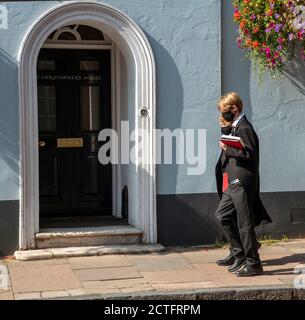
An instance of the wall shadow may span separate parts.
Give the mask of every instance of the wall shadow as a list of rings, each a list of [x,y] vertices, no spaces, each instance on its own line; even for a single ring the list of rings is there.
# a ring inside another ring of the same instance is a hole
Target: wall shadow
[[[9,56],[0,48],[0,87],[1,89],[0,94],[1,98],[0,107],[0,144],[1,148],[0,152],[1,158],[10,169],[12,174],[8,177],[18,189],[19,182],[19,133],[18,118],[19,120],[18,111],[18,71],[17,62]]]
[[[295,51],[294,52],[294,56],[292,60],[286,63],[284,67],[284,75],[301,94],[305,95],[305,64],[301,57],[300,56],[300,48],[301,47],[297,46]]]
[[[157,204],[158,220],[157,224],[158,228],[158,240],[162,245],[169,246],[186,246],[195,245],[214,244],[218,241],[223,241],[224,239],[218,223],[214,215],[219,197],[215,194],[178,194],[176,195],[157,195]]]
[[[16,61],[0,48],[0,186],[1,184],[0,193],[0,256],[12,253],[18,246],[19,218],[19,201],[18,197],[19,191],[19,139],[18,94],[18,67]]]
[[[163,129],[167,128],[173,130],[177,128],[181,128],[181,121],[183,110],[183,87],[181,77],[175,61],[173,59],[169,52],[161,44],[161,43],[148,34],[146,32],[146,35],[152,47],[154,53],[156,64],[156,81],[157,85],[156,102],[156,129]],[[162,152],[161,164],[157,166],[157,190],[161,190],[163,189],[167,190],[174,189],[170,186],[176,186],[177,184],[178,164],[163,164],[163,154]],[[173,163],[176,163],[175,153],[176,155],[176,144],[173,142]],[[162,142],[161,149],[162,151],[164,147]]]
[[[244,58],[244,52],[237,47],[237,36],[238,26],[233,22],[234,9],[232,5],[233,1],[222,1],[222,93],[234,91],[240,94],[244,103],[244,110],[250,122],[252,118],[252,107],[250,95],[250,84],[251,66],[251,62]]]
[[[217,203],[215,195],[207,194],[176,194],[176,190],[179,188],[177,179],[179,167],[177,164],[165,165],[167,164],[157,165],[157,190],[171,190],[170,194],[164,194],[162,193],[157,195],[157,216],[158,242],[164,245],[169,246],[212,244],[221,237],[214,215],[215,208]],[[180,128],[184,109],[184,89],[178,66],[169,51],[157,40],[150,35],[145,33],[151,45],[155,56],[156,64],[157,89],[156,128],[161,129],[168,128],[172,130]],[[176,146],[173,142],[173,161],[176,162]],[[163,150],[163,143],[160,150]],[[162,164],[164,159],[162,155]]]

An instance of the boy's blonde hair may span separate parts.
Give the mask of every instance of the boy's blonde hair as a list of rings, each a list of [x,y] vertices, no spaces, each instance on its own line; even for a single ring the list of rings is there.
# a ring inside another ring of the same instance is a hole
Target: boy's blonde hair
[[[243,104],[242,100],[238,94],[234,92],[230,92],[220,97],[217,104],[218,105],[218,109],[221,113],[225,113],[231,110],[234,105],[236,106],[239,112],[242,112],[243,108]],[[227,121],[221,116],[220,117],[220,121],[223,126],[229,125],[231,123]]]

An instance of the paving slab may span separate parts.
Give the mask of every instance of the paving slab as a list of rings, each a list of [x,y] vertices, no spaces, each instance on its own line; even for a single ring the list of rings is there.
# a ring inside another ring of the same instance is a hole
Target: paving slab
[[[83,282],[83,285],[86,291],[92,293],[92,292],[99,293],[103,293],[101,292],[108,293],[109,291],[116,292],[123,292],[121,293],[147,291],[155,290],[149,283],[144,281],[142,277],[141,279],[129,279],[109,281],[87,281]]]
[[[215,276],[214,281],[217,285],[215,286],[224,288],[229,287],[241,287],[260,286],[282,285],[283,285],[283,282],[276,278],[274,278],[262,275],[263,276],[249,277],[250,278],[237,277],[234,275],[231,277],[216,277]]]
[[[131,266],[131,264],[125,256],[121,255],[108,255],[110,256],[90,257],[85,257],[71,258],[70,257],[69,262],[73,270],[80,269],[85,269],[104,268],[123,267],[127,266]]]
[[[50,291],[42,292],[41,294],[43,298],[53,298],[69,296],[68,292],[63,290],[59,291]]]
[[[8,268],[6,263],[0,263],[0,274],[8,274]]]
[[[47,266],[60,265],[67,264],[69,263],[67,259],[50,259],[46,260],[41,260],[27,261],[23,261],[13,260],[8,263],[8,265],[11,264],[23,266],[28,267],[43,266]]]
[[[295,254],[299,255],[305,258],[305,248],[303,248],[297,247],[299,248],[291,247],[293,248],[289,248],[290,252],[291,252]]]
[[[181,253],[181,255],[185,257],[187,259],[192,263],[215,263],[217,260],[225,258],[229,253],[229,249],[218,249],[214,250],[210,249],[199,249],[201,250],[191,251],[186,251]]]
[[[86,289],[86,293],[87,295],[96,294],[104,294],[102,295],[109,294],[121,294],[121,293],[120,289],[115,288],[107,289],[106,288],[104,289],[100,288],[102,289]]]
[[[126,256],[131,263],[134,268],[139,272],[149,272],[168,271],[173,270],[171,271],[186,270],[192,270],[193,268],[192,264],[185,258],[181,254],[175,253],[166,253],[168,254],[150,255]]]
[[[188,283],[177,283],[157,284],[152,284],[152,287],[160,291],[166,291],[185,290],[195,289],[208,288],[213,288],[217,287],[217,283],[213,282],[192,282]]]
[[[14,300],[14,298],[13,294],[11,290],[3,290],[1,291],[0,292],[0,300]]]
[[[87,292],[83,289],[76,289],[72,290],[66,290],[69,295],[74,296],[78,296],[83,295]]]
[[[108,281],[86,281],[82,283],[87,293],[99,293],[120,292],[124,293],[133,292],[148,291],[155,290],[149,283],[142,278],[135,279],[128,279]]]
[[[289,285],[293,287],[293,285],[295,277],[281,277],[277,278],[280,282],[286,285]]]
[[[3,291],[7,291],[11,286],[11,282],[7,265],[3,263],[1,263],[0,266],[0,293],[3,293]]]
[[[198,271],[194,270],[187,270],[185,271],[171,271],[149,272],[140,272],[143,276],[148,282],[152,284],[169,283],[177,283],[194,282],[205,281],[205,276],[199,273]]]
[[[15,299],[72,299],[88,298],[88,295],[100,295],[100,297],[108,297],[115,296],[128,299],[133,295],[137,300],[141,297],[172,298],[176,295],[187,299],[210,298],[225,299],[230,297],[234,299],[250,299],[263,298],[274,299],[280,297],[291,299],[305,299],[305,292],[293,290],[293,282],[298,275],[295,271],[303,272],[305,268],[305,240],[268,246],[263,245],[259,252],[264,266],[264,274],[256,277],[240,278],[228,272],[227,268],[218,266],[215,261],[228,255],[228,248],[215,249],[197,248],[187,248],[172,250],[155,251],[148,253],[142,251],[120,252],[99,256],[62,258],[40,261],[23,262],[11,260],[6,262],[12,279],[12,288],[0,293],[0,297]],[[79,248],[68,248],[63,257],[67,257],[78,253]],[[54,252],[61,256],[61,251],[57,249],[49,249]],[[90,250],[86,254],[90,255],[94,252]]]
[[[65,264],[63,265],[57,265],[29,266],[23,266],[23,264],[9,264],[9,269],[14,293],[22,293],[44,291],[48,291],[55,290],[53,291],[72,289],[80,289],[81,285],[74,274],[70,266]]]
[[[84,281],[83,280],[82,285],[86,291],[89,290],[98,290],[96,291],[107,289],[105,290],[112,289],[120,289],[116,286],[115,281],[110,280],[108,281],[102,281],[98,280],[96,281]]]
[[[304,239],[299,239],[301,240],[290,240],[286,242],[281,242],[280,245],[281,246],[285,248],[305,248],[305,243]]]
[[[17,300],[28,300],[39,299],[43,296],[41,296],[41,292],[31,292],[27,293],[17,294],[14,295],[16,301]]]
[[[211,269],[211,266],[207,264],[194,264],[195,268],[197,269],[199,273],[203,275],[206,281],[211,281],[215,283],[217,288],[218,287],[243,286],[259,285],[263,284],[274,285],[279,285],[283,283],[275,277],[271,276],[262,275],[262,276],[242,278],[238,277],[234,274],[229,272],[226,267],[214,266]]]
[[[265,246],[264,245],[260,248],[259,253],[261,255],[280,255],[287,256],[291,255],[291,251],[287,248],[285,248],[279,245],[275,245]]]
[[[124,288],[120,289],[120,292],[124,294],[125,293],[131,293],[142,292],[155,291],[155,287],[154,289],[151,285],[148,285],[144,286],[139,286],[128,288]]]
[[[265,254],[260,256],[261,259],[264,266],[268,265],[269,266],[279,266],[283,267],[284,266],[287,264],[295,263],[296,265],[301,263],[305,263],[305,257],[304,257],[301,255],[292,253],[289,255],[273,255]]]
[[[116,267],[114,268],[106,268],[86,269],[74,270],[75,274],[80,281],[85,281],[106,280],[126,279],[133,278],[142,278],[141,274],[137,272],[134,268],[130,267]]]
[[[277,279],[281,279],[281,282],[284,279],[288,279],[283,282],[287,284],[287,280],[289,280],[291,284],[293,280],[296,276],[295,269],[301,270],[305,270],[304,260],[298,256],[283,257],[281,256],[272,255],[270,256],[265,256],[263,260],[264,275],[272,276]]]
[[[94,281],[86,281],[82,282],[83,287],[86,289],[93,289],[106,288],[104,289],[118,288],[118,289],[134,287],[139,286],[145,286],[149,284],[150,283],[143,278],[135,278],[133,279],[128,279],[114,280]]]
[[[204,275],[206,280],[217,282],[217,286],[223,286],[225,287],[237,285],[236,286],[258,285],[256,284],[263,285],[263,284],[270,285],[278,285],[284,283],[278,278],[286,278],[290,279],[295,277],[294,273],[294,269],[298,264],[293,262],[284,266],[274,264],[276,265],[264,265],[264,274],[260,276],[254,277],[240,278],[229,272],[226,267],[222,267],[215,265],[211,266],[208,264],[194,264],[195,268]]]
[[[194,263],[193,265],[195,269],[195,270],[200,271],[200,273],[204,276],[208,277],[210,275],[214,275],[218,274],[223,275],[227,275],[227,274],[231,275],[231,273],[226,269],[229,267],[221,266],[216,265],[218,264],[206,263]]]

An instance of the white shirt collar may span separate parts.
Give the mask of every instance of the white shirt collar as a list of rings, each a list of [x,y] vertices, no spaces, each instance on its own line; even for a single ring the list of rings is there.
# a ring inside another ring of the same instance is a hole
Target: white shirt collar
[[[235,127],[236,127],[239,122],[245,115],[243,112],[241,115],[240,113],[240,115],[232,124],[233,129]]]

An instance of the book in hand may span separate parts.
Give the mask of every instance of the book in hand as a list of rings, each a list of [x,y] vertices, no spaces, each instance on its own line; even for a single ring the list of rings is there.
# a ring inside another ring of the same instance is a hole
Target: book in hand
[[[236,136],[226,135],[222,135],[220,141],[226,145],[235,148],[240,149],[244,149],[245,146],[241,138]]]

